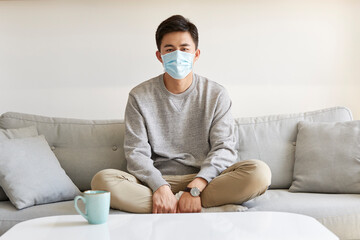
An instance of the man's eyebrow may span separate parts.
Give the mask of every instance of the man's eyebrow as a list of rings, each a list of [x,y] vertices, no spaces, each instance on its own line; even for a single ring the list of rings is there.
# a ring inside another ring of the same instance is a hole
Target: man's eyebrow
[[[164,48],[169,47],[174,47],[174,45],[170,44],[166,44],[164,47]],[[187,43],[184,43],[179,46],[185,47],[183,46],[191,46],[191,45]]]

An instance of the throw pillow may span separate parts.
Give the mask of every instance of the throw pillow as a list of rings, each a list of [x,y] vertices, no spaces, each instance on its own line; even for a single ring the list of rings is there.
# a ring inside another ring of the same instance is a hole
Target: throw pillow
[[[74,184],[61,167],[56,157],[50,148],[44,136],[40,135],[35,137],[16,139],[11,139],[0,141],[0,184],[9,198],[16,208],[21,209],[38,204],[42,204],[72,199],[80,193],[78,188]]]
[[[298,131],[295,154],[295,160],[293,181],[289,191],[294,192],[308,192],[331,193],[360,193],[360,121],[336,122],[329,123],[309,122],[301,121],[298,125]]]
[[[28,126],[30,127],[26,127],[15,129],[0,129],[0,141],[5,139],[22,138],[29,137],[38,136],[38,132],[36,126]],[[3,190],[0,184],[0,201],[4,201],[9,199],[8,198]]]
[[[28,126],[30,127],[26,127],[15,129],[0,129],[0,141],[6,139],[23,138],[27,137],[31,137],[38,136],[38,132],[36,126]]]

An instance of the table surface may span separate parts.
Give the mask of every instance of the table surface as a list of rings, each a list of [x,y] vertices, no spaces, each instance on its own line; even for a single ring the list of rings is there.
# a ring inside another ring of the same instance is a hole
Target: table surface
[[[276,240],[285,239],[299,240],[308,239],[325,240],[340,239],[331,232],[315,219],[308,216],[290,213],[278,212],[241,212],[225,213],[220,213],[156,214],[130,214],[110,215],[107,223],[99,225],[92,225],[87,223],[85,219],[78,215],[68,215],[47,217],[34,219],[17,224],[3,235],[0,239],[4,240],[27,239],[46,240],[50,239],[54,240],[61,239],[93,240],[128,239],[157,239],[155,240],[170,239],[207,239],[230,239],[228,240],[241,239],[251,240],[260,239],[272,239]]]

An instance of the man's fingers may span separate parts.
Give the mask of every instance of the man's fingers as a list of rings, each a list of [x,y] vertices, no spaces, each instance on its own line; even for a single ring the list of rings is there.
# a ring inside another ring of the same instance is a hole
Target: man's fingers
[[[157,213],[169,213],[171,210],[169,206],[161,205],[158,207]]]
[[[157,213],[161,213],[159,214],[164,213],[164,209],[163,206],[159,206],[157,212]]]
[[[153,207],[153,213],[157,214],[158,213],[163,213],[164,211],[162,210],[164,210],[162,205],[156,204],[154,204]]]
[[[176,208],[175,210],[171,208],[168,206],[161,205],[159,206],[153,206],[153,213],[157,214],[166,213],[171,213],[176,212]]]
[[[169,205],[170,206],[166,206],[163,212],[164,213],[173,213],[174,212],[173,207]]]

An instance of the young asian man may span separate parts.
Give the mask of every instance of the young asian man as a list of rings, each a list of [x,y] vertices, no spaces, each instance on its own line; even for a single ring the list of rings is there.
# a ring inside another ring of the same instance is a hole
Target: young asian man
[[[264,193],[270,184],[271,180],[271,173],[269,167],[263,162],[255,159],[237,162],[236,141],[234,131],[234,121],[231,115],[231,101],[224,87],[204,77],[193,73],[193,67],[200,56],[198,31],[195,25],[181,15],[175,15],[161,22],[156,32],[157,49],[156,54],[157,59],[164,67],[165,73],[142,83],[130,91],[125,114],[125,134],[124,149],[129,173],[113,169],[108,169],[101,171],[95,175],[92,181],[92,188],[111,192],[111,207],[125,211],[141,213],[159,213],[200,212],[202,207],[206,208],[220,206],[227,204],[240,204]],[[184,192],[178,200],[174,195],[179,192]]]

